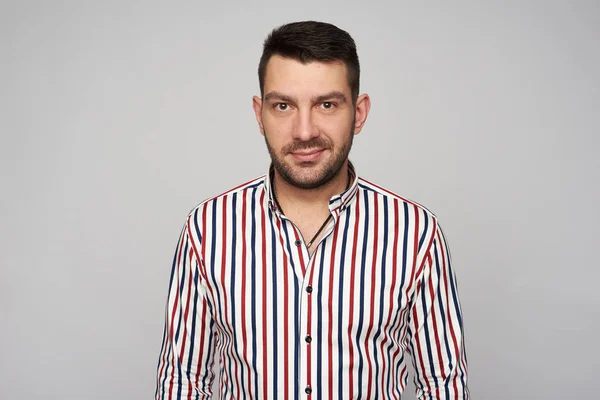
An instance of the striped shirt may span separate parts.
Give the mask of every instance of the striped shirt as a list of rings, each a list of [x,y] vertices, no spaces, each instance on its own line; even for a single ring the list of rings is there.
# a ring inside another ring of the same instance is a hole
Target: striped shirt
[[[435,216],[425,208],[357,176],[350,165],[354,178],[350,188],[330,199],[329,208],[333,217],[311,256],[297,227],[281,213],[273,199],[269,175],[258,178],[202,203],[190,213],[181,234],[173,260],[162,345],[157,370],[156,399],[211,399],[216,369],[219,377],[214,399],[400,399],[408,380],[407,361],[411,360],[416,373],[414,379],[419,399],[468,399],[467,366],[463,339],[462,316],[448,246]]]

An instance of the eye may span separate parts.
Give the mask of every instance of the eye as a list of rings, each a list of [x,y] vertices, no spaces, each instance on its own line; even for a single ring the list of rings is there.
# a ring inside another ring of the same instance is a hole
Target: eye
[[[334,103],[330,102],[324,102],[320,104],[323,109],[329,110],[334,108]]]
[[[281,111],[285,111],[289,109],[289,105],[285,103],[276,103],[275,106],[276,110]]]

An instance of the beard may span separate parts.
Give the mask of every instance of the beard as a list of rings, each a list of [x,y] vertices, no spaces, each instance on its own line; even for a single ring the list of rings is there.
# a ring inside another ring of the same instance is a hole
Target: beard
[[[266,130],[264,136],[268,151],[271,158],[273,167],[286,182],[291,185],[301,189],[314,189],[322,186],[331,181],[334,177],[338,176],[347,159],[352,146],[354,135],[354,122],[352,126],[347,138],[338,149],[334,149],[332,143],[324,137],[318,137],[305,141],[296,141],[282,148],[279,153],[271,146],[268,140]],[[307,149],[315,149],[315,148],[332,150],[333,154],[329,157],[321,167],[315,167],[312,162],[304,162],[299,164],[299,166],[295,166],[285,161],[284,156],[292,152]]]

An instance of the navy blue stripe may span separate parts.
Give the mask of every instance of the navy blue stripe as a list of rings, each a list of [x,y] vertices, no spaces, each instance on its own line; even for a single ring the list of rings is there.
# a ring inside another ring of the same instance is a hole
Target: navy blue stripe
[[[252,346],[252,369],[254,373],[254,388],[253,393],[258,393],[258,382],[257,359],[257,335],[255,334],[257,331],[257,321],[256,298],[256,217],[256,195],[257,197],[256,187],[253,188],[252,197],[251,208],[250,212],[252,216],[251,225],[251,306]]]
[[[204,368],[204,375],[202,379],[202,386],[203,390],[208,390],[211,382],[212,384],[212,379],[209,379],[212,375],[211,365],[212,361],[212,357],[206,357]],[[213,335],[209,333],[208,338],[208,343],[207,348],[209,352],[213,352]],[[214,319],[211,319],[210,322],[208,332],[213,332],[214,324]]]
[[[264,179],[260,181],[255,183],[256,184],[249,185],[242,188],[240,188],[240,190],[244,190],[255,189],[263,185],[264,183]],[[252,191],[255,192],[255,190]]]
[[[373,338],[375,373],[375,382],[374,387],[377,388],[377,382],[379,382],[379,375],[380,369],[378,355],[377,341],[381,334],[383,324],[383,320],[386,288],[386,279],[385,281],[386,271],[387,250],[388,242],[388,233],[389,229],[388,222],[388,202],[387,197],[383,197],[384,225],[383,233],[384,233],[382,254],[381,261],[382,259],[381,268],[381,277],[382,281],[380,285],[379,306],[379,319],[377,325],[377,331]],[[379,390],[375,389],[375,400],[379,399]]]
[[[182,302],[184,298],[183,293],[186,280],[186,274],[182,272],[180,280],[181,279],[179,286],[179,299],[178,306],[180,310],[179,314],[178,323],[175,336],[175,342],[178,343],[179,341],[179,337],[181,326],[183,322],[183,306]],[[186,257],[188,250],[188,240],[186,240],[183,252],[180,256],[183,260],[182,265],[182,270],[184,271],[186,270],[185,265],[187,265],[187,257]]]
[[[190,350],[188,356],[187,371],[191,371],[192,367],[192,362],[195,357],[195,353],[198,349],[196,347],[194,342],[195,338],[196,324],[197,318],[192,318],[192,323],[190,337],[190,342],[189,346]],[[194,292],[192,314],[194,317],[197,313],[198,291],[198,268],[196,264],[194,276]]]
[[[323,310],[329,310],[330,305],[323,303],[323,277],[325,265],[325,257],[327,241],[323,241],[321,252],[320,266],[318,272],[317,297],[317,332],[316,345],[317,349],[316,353],[317,369],[317,383],[316,381],[317,393],[316,398],[320,400],[323,396],[322,391],[323,354],[322,356],[323,340]],[[334,251],[333,247],[331,251]],[[333,269],[333,266],[329,267]]]
[[[272,244],[271,251],[272,258],[271,262],[272,274],[272,280],[273,292],[272,301],[273,337],[272,335],[273,345],[273,356],[272,360],[279,360],[278,355],[278,332],[277,328],[278,324],[277,307],[277,303],[279,298],[277,288],[278,287],[277,280],[277,273],[278,269],[277,257],[276,228],[274,224],[274,219],[277,218],[271,210],[269,210],[269,219],[271,227],[271,240]],[[273,399],[277,398],[278,372],[277,370],[278,362],[273,362],[272,364],[273,370]],[[266,316],[262,317],[266,319]]]
[[[216,235],[218,234],[217,227],[217,201],[213,201],[212,206],[211,231],[208,237],[212,238],[211,243],[211,250],[210,269],[212,282],[217,302],[217,314],[220,321],[220,325],[224,328],[221,331],[221,339],[225,342],[225,324],[223,318],[223,313],[222,298],[216,278],[215,262],[216,250],[216,243],[218,239]],[[225,393],[227,393],[227,387],[225,387]]]
[[[294,303],[291,309],[294,310],[294,362],[294,398],[297,400],[300,392],[299,385],[300,376],[299,375],[300,353],[300,338],[301,334],[299,326],[299,320],[301,317],[299,310],[299,305],[300,307],[298,288],[299,288],[296,265],[296,261],[293,255],[291,246],[290,244],[296,240],[291,240],[288,228],[288,220],[291,225],[293,223],[289,220],[283,219],[282,223],[283,231],[285,238],[284,242],[287,244],[286,249],[287,249],[289,264],[288,268],[289,270],[288,276],[292,275],[294,284]]]
[[[295,339],[295,360],[300,360],[300,335],[299,319],[297,315],[294,319]],[[299,386],[300,382],[299,366],[300,362],[294,362],[294,387],[295,399],[299,400],[300,390]],[[299,287],[297,279],[295,279],[294,292],[294,309],[298,311],[299,303]]]
[[[401,310],[407,305],[402,304],[402,299],[404,291],[404,287],[407,273],[408,243],[409,237],[409,210],[407,202],[403,202],[404,216],[404,221],[399,221],[404,227],[402,242],[401,273],[401,281],[398,290],[398,298],[395,300],[397,305],[395,314],[390,328],[390,332],[394,332],[392,328],[397,326],[400,322],[401,324],[400,317]],[[392,363],[392,356],[391,352],[395,342],[391,341],[387,348],[387,358],[391,369]],[[392,375],[390,369],[387,381],[385,386],[390,387]],[[396,377],[396,387],[400,383]],[[400,368],[396,367],[398,373],[400,372]]]
[[[418,353],[414,346],[415,342],[410,339],[408,345],[409,349],[412,359],[414,368],[416,373],[414,379],[416,387],[421,389],[425,391],[425,386],[421,378],[422,378],[421,373],[418,369],[418,359],[417,361]],[[408,325],[407,332],[409,337],[413,337],[412,329],[410,325]],[[409,316],[409,321],[413,320]]]
[[[350,207],[347,207],[345,215],[345,221],[344,232],[342,237],[342,241],[340,261],[339,295],[338,296],[338,315],[343,315],[344,309],[343,301],[345,297],[343,294],[343,289],[345,265],[345,254],[348,235],[349,222],[351,218],[350,213]],[[342,318],[338,318],[338,365],[343,366],[343,330]],[[344,396],[343,386],[344,376],[340,376],[338,380],[338,398],[343,398]]]
[[[433,363],[432,345],[430,337],[430,333],[429,324],[427,320],[430,316],[431,310],[427,310],[427,303],[428,291],[427,284],[424,278],[421,283],[421,299],[423,315],[423,320],[419,322],[421,322],[425,333],[426,345],[427,354],[430,371],[435,371]],[[434,387],[438,386],[437,378],[435,374],[431,374],[434,380]],[[433,309],[434,304],[430,305]]]
[[[418,249],[418,251],[420,251],[423,245],[424,241],[427,236],[428,230],[429,218],[427,214],[423,212],[423,216],[424,226],[423,231],[419,240]],[[418,210],[415,212],[419,212]]]
[[[367,247],[368,235],[370,228],[370,221],[368,191],[364,191],[364,212],[363,217],[364,221],[363,244],[361,252],[360,268],[360,297],[361,301],[359,301],[359,322],[355,338],[356,346],[359,354],[358,373],[358,391],[357,398],[362,398],[363,372],[363,353],[360,344],[361,344],[360,337],[362,331],[364,316],[364,309],[366,301],[365,294],[365,276],[367,252]]]
[[[240,379],[242,398],[246,399],[246,393],[244,379],[245,374],[244,371],[244,363],[240,354],[238,341],[241,339],[241,335],[237,335],[236,319],[236,313],[239,314],[236,304],[236,292],[235,288],[236,274],[236,268],[237,264],[236,260],[237,248],[237,199],[238,191],[232,194],[232,204],[231,208],[232,212],[231,219],[231,224],[232,228],[231,235],[231,276],[230,287],[232,332],[233,330],[232,340],[235,351],[235,358],[237,358],[240,371],[238,378]],[[232,389],[234,387],[232,382]],[[233,377],[235,375],[229,375]]]
[[[434,255],[435,267],[436,273],[438,277],[437,284],[437,288],[436,292],[438,293],[437,298],[440,311],[440,316],[442,320],[443,334],[444,344],[446,355],[448,358],[448,367],[451,371],[453,367],[453,360],[450,348],[448,337],[448,330],[446,325],[446,321],[445,308],[443,303],[442,286],[443,279],[440,262],[439,263],[437,240],[436,238],[433,245],[434,249]]]

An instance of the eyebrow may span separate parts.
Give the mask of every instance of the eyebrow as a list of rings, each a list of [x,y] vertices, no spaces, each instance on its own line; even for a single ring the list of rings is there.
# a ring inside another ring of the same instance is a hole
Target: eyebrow
[[[337,91],[333,91],[319,96],[313,99],[313,102],[318,103],[324,102],[328,100],[336,100],[340,102],[345,103],[346,101],[346,96],[341,92]]]
[[[280,100],[285,102],[296,103],[297,101],[298,100],[292,97],[276,91],[271,91],[273,92],[270,92],[264,96],[264,101],[269,102],[273,100]]]
[[[341,92],[337,91],[333,91],[328,93],[314,97],[310,100],[314,103],[324,102],[328,100],[337,100],[344,103],[347,101],[346,96]],[[269,102],[274,100],[278,100],[291,103],[296,103],[298,102],[296,98],[291,96],[286,95],[280,92],[272,91],[265,95],[264,100],[265,102]]]

